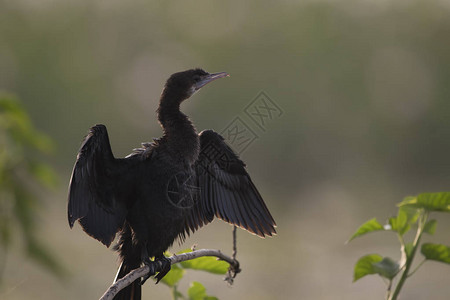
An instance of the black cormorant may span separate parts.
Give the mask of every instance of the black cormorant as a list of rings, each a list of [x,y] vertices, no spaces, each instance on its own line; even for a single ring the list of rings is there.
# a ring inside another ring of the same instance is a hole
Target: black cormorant
[[[158,282],[170,269],[170,263],[163,254],[177,237],[181,239],[213,220],[214,216],[262,237],[275,234],[275,223],[262,198],[245,169],[245,165],[225,142],[223,137],[211,130],[204,130],[199,135],[187,116],[180,111],[180,104],[204,86],[214,80],[228,76],[226,72],[210,74],[201,69],[193,69],[171,75],[164,87],[157,112],[159,122],[163,130],[163,136],[151,143],[146,143],[124,158],[115,158],[112,153],[106,128],[103,124],[92,127],[83,142],[74,167],[69,187],[68,216],[70,227],[78,220],[85,232],[109,247],[118,231],[120,236],[117,248],[122,262],[115,280],[144,264],[149,264],[152,257],[163,262],[164,270],[156,275]],[[133,284],[121,291],[114,299],[141,299],[141,283],[137,279]]]

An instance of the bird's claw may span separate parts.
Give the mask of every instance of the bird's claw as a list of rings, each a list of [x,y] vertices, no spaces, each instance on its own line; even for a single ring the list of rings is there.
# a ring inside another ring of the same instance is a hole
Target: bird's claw
[[[159,259],[156,262],[160,264],[161,268],[161,270],[155,277],[157,280],[155,284],[159,283],[159,282],[171,269],[171,262],[168,258],[164,257]]]
[[[146,275],[142,277],[141,281],[141,285],[145,285],[144,284],[151,276],[155,275],[156,271],[155,264],[155,262],[153,262],[148,259],[144,261],[144,264],[148,266],[150,270],[149,271]]]
[[[155,284],[159,283],[159,282],[171,269],[171,261],[167,258],[165,256],[154,261],[149,260],[149,259],[144,261],[144,264],[148,266],[150,270],[149,271],[146,275],[142,277],[141,284],[142,285],[152,276],[156,274],[158,268],[160,270],[158,274],[155,277],[156,281],[157,280]]]

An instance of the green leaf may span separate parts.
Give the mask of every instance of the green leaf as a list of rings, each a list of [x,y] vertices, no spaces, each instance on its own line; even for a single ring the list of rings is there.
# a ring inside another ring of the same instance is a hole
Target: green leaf
[[[404,235],[410,228],[410,226],[408,223],[407,217],[406,213],[402,212],[404,211],[400,209],[398,214],[396,218],[396,230],[400,235]]]
[[[415,224],[417,221],[420,215],[420,210],[407,206],[403,207],[400,207],[399,210],[399,215],[402,214],[406,217],[406,222],[410,224]]]
[[[373,270],[378,274],[386,278],[391,279],[398,273],[400,265],[387,256],[380,261],[372,264],[373,266]]]
[[[408,196],[410,197],[405,197],[402,202],[401,202],[396,205],[400,207],[404,206],[408,206],[420,208],[420,206],[417,202],[417,197]]]
[[[203,300],[206,295],[206,288],[200,283],[196,281],[195,281],[193,282],[192,282],[188,290],[188,293],[189,299],[194,300]]]
[[[450,192],[441,192],[439,193],[425,193],[421,194],[416,197],[409,197],[405,198],[402,202],[398,204],[400,207],[405,206],[415,207],[418,208],[422,208],[429,211],[433,211],[450,212]]]
[[[219,260],[218,261],[216,257],[208,257],[204,256],[206,257],[200,257],[192,260],[186,261],[184,261],[180,263],[184,268],[189,269],[201,270],[215,274],[224,274],[228,271],[229,265],[227,262]]]
[[[403,236],[404,234],[410,230],[412,224],[416,223],[420,214],[420,211],[416,208],[407,206],[403,206],[399,208],[399,209],[397,217],[389,219],[389,224],[391,225],[392,229],[392,230],[397,232],[401,235]]]
[[[384,227],[375,219],[377,218],[373,218],[360,226],[357,230],[348,241],[349,242],[353,240],[355,238],[368,233],[375,231],[384,230]]]
[[[397,217],[391,217],[390,219],[389,217],[388,223],[390,227],[389,229],[393,231],[397,231],[398,228],[397,223]],[[385,228],[386,230],[386,225]]]
[[[180,262],[180,265],[184,268],[189,269],[200,270],[208,272],[215,274],[224,274],[228,271],[229,265],[227,262],[218,259],[215,257],[204,256],[206,257],[201,257],[194,259],[186,261]],[[181,251],[177,252],[177,254],[181,254],[191,252],[193,251],[190,249],[186,249]]]
[[[171,287],[175,286],[182,278],[184,276],[185,270],[179,267],[178,264],[175,264],[171,266],[171,269],[167,275],[162,278],[161,282]]]
[[[204,286],[200,283],[196,281],[195,281],[193,282],[192,282],[189,289],[188,290],[188,295],[190,300],[217,300],[218,298],[212,296],[208,296],[206,293],[206,290]]]
[[[424,243],[421,248],[421,252],[425,257],[426,259],[431,260],[437,261],[445,263],[450,264],[450,247],[440,244]]]
[[[374,274],[376,273],[373,264],[382,261],[383,257],[377,254],[371,254],[361,257],[355,265],[354,272],[354,277],[353,282],[354,282],[367,275]]]
[[[404,202],[415,201],[417,197],[415,196],[408,196],[404,198],[402,202]]]
[[[434,234],[436,230],[437,222],[435,219],[432,219],[427,222],[424,227],[424,232],[428,233],[428,234],[432,235]]]

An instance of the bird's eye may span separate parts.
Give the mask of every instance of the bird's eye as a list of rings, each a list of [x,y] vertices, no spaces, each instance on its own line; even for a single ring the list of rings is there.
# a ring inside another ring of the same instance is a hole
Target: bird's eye
[[[194,76],[194,80],[195,82],[199,82],[201,80],[200,76]]]

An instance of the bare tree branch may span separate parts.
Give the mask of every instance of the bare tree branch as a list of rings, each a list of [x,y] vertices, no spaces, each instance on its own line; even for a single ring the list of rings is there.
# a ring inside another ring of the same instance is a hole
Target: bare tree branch
[[[233,261],[238,261],[236,260],[237,252],[237,235],[236,231],[237,227],[235,226],[234,225],[232,230],[233,242],[233,248],[232,257],[231,257]],[[239,272],[240,270],[237,271],[231,267],[231,264],[230,267],[228,270],[227,275],[224,280],[230,285],[232,285],[234,281],[234,279]]]
[[[239,262],[235,259],[228,256],[222,253],[218,250],[210,249],[201,249],[190,252],[172,256],[168,258],[172,264],[178,263],[184,261],[191,260],[199,257],[208,256],[214,256],[221,260],[228,262],[230,265],[230,272],[234,273],[234,275],[240,272],[239,266]],[[132,271],[122,278],[110,286],[100,299],[101,300],[109,300],[113,299],[116,294],[121,290],[132,283],[137,279],[146,275],[151,271],[148,265],[139,268]],[[161,269],[161,264],[155,263],[155,268],[158,273]]]

